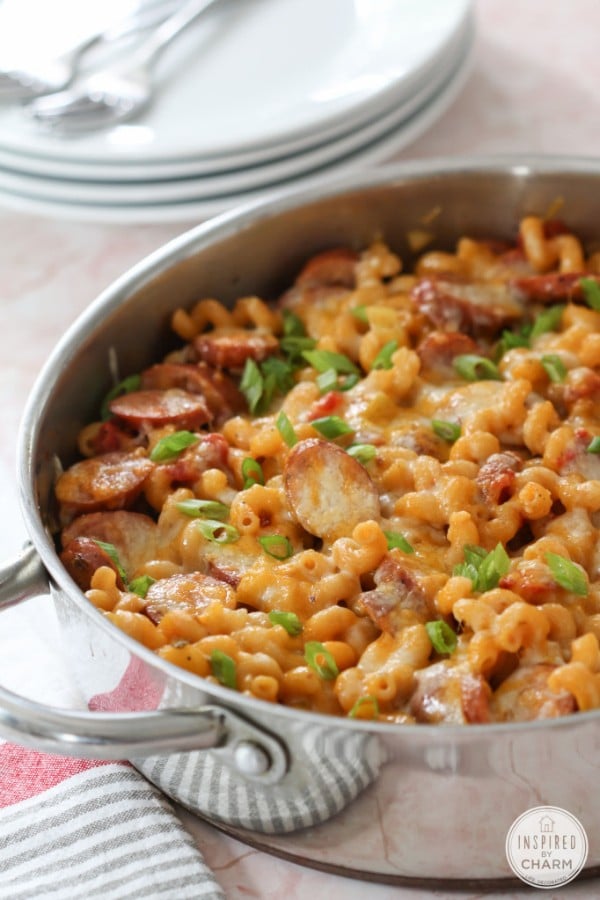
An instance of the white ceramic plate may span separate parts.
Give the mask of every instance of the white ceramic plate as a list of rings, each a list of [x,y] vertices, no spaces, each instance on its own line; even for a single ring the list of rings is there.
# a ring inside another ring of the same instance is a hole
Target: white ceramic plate
[[[172,222],[193,222],[205,219],[238,205],[255,201],[286,187],[309,187],[329,181],[331,177],[352,171],[359,167],[365,168],[391,159],[429,128],[446,110],[459,95],[468,77],[472,56],[462,60],[454,73],[431,100],[404,122],[400,128],[394,129],[366,146],[331,165],[316,172],[289,179],[267,189],[220,195],[211,199],[164,203],[132,204],[98,204],[62,202],[40,196],[33,191],[17,191],[5,186],[0,172],[0,202],[5,206],[20,211],[73,220],[119,224],[152,224]]]
[[[11,190],[26,192],[61,202],[122,204],[127,203],[158,203],[203,200],[216,196],[271,186],[331,164],[370,144],[399,127],[414,113],[425,106],[457,68],[457,61],[452,59],[452,66],[446,65],[437,72],[435,82],[412,97],[410,101],[395,108],[364,128],[314,149],[273,163],[225,174],[212,176],[180,178],[168,181],[140,182],[103,182],[39,177],[13,168],[0,169],[0,185]],[[468,57],[471,46],[471,41],[462,48],[460,59]],[[0,164],[4,160],[0,150]]]
[[[269,165],[289,165],[290,160],[308,159],[321,152],[324,147],[334,147],[334,142],[350,138],[358,132],[376,128],[397,109],[399,122],[401,114],[408,115],[436,90],[448,70],[453,67],[473,39],[474,31],[473,17],[469,16],[420,85],[403,102],[393,98],[389,108],[362,123],[355,123],[351,118],[347,130],[338,136],[328,139],[321,133],[315,133],[310,141],[306,139],[298,144],[293,142],[260,149],[241,156],[209,159],[202,157],[182,160],[148,161],[144,163],[108,161],[104,163],[82,160],[54,158],[3,148],[0,139],[0,166],[12,171],[39,176],[103,182],[145,182],[209,176],[217,184],[220,177],[244,179],[246,175],[261,178]],[[231,186],[225,181],[219,191],[246,188],[246,184]],[[303,161],[303,170],[309,166]]]
[[[274,146],[281,145],[287,153],[302,149],[302,141],[319,142],[347,132],[352,123],[362,125],[392,105],[407,100],[463,28],[472,8],[468,0],[295,0],[222,0],[173,44],[162,58],[156,74],[160,89],[156,102],[138,121],[66,141],[40,132],[17,107],[0,109],[0,149],[64,160],[110,163],[142,163],[218,157],[229,158],[228,163],[256,151],[275,155]],[[78,0],[54,0],[52,10],[57,22],[65,19]],[[0,20],[0,34],[6,42],[10,22]],[[0,16],[15,3],[0,5]]]

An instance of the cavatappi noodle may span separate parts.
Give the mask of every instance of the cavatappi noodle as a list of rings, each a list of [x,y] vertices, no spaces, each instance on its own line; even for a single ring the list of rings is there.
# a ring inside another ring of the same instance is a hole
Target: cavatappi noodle
[[[362,252],[334,248],[311,258],[275,305],[245,295],[230,310],[213,298],[201,298],[191,310],[177,309],[171,323],[182,345],[161,362],[125,379],[104,402],[103,416],[80,433],[81,460],[63,472],[57,483],[63,563],[94,605],[116,625],[171,663],[261,700],[337,715],[394,722],[463,723],[532,720],[597,708],[600,700],[600,254],[587,255],[579,239],[561,222],[523,218],[513,243],[461,238],[454,253],[425,249],[410,273],[386,244],[377,241]]]

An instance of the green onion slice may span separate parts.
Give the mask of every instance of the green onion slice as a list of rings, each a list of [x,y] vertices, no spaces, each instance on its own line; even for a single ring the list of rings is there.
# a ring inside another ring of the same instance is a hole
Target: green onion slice
[[[368,325],[369,322],[366,310],[366,306],[364,305],[358,305],[350,308],[351,313],[357,320],[363,324]]]
[[[306,332],[304,324],[300,318],[294,313],[288,310],[283,310],[283,331],[285,337],[302,337],[306,335]]]
[[[141,377],[138,373],[125,378],[110,390],[108,392],[102,400],[100,414],[103,422],[110,418],[111,414],[110,408],[110,402],[117,397],[127,393],[139,390],[141,383]]]
[[[332,440],[347,434],[353,433],[353,429],[338,416],[332,415],[325,417],[319,418],[312,420],[310,424],[321,434],[325,437]]]
[[[220,684],[232,689],[236,689],[236,668],[235,661],[226,653],[215,648],[211,653],[210,658],[211,671],[214,677],[218,680]]]
[[[517,333],[508,330],[504,330],[500,341],[497,348],[497,358],[501,358],[503,354],[509,350],[517,348],[528,348],[530,344],[531,325],[523,328]]]
[[[457,636],[450,626],[444,620],[434,620],[426,623],[425,628],[434,649],[441,654],[451,654],[457,648]]]
[[[142,598],[145,598],[150,587],[156,580],[152,576],[145,574],[133,579],[129,584],[129,590]]]
[[[246,361],[239,386],[241,391],[246,399],[250,413],[255,413],[259,406],[263,396],[264,388],[264,380],[261,372],[256,362],[249,357]]]
[[[453,443],[461,436],[461,427],[459,424],[443,420],[433,419],[431,423],[434,433],[443,440],[449,443]]]
[[[545,558],[554,579],[557,584],[572,593],[585,597],[588,593],[588,583],[584,572],[581,567],[564,557],[556,553],[546,552]]]
[[[291,422],[285,412],[281,410],[278,415],[276,421],[276,427],[284,441],[289,447],[293,447],[298,442],[298,438]]]
[[[354,444],[347,448],[347,453],[364,465],[374,459],[377,451],[375,446],[372,444],[365,443],[363,444]]]
[[[264,485],[264,474],[261,466],[257,461],[250,457],[248,457],[243,460],[241,468],[241,473],[244,480],[243,484],[244,490],[256,484]]]
[[[219,501],[204,499],[194,499],[192,498],[181,501],[176,504],[176,508],[181,512],[190,517],[203,518],[207,518],[221,521],[225,521],[229,515],[229,507]]]
[[[584,298],[587,305],[595,311],[600,311],[600,285],[595,278],[585,277],[580,279],[579,283],[583,291]]]
[[[508,571],[510,567],[510,559],[502,544],[498,543],[496,547],[488,553],[484,548],[474,545],[466,545],[463,549],[465,563],[456,565],[453,570],[453,575],[459,575],[470,579],[474,589],[483,592],[490,590],[498,586],[500,580]]]
[[[238,530],[233,526],[224,522],[212,519],[198,519],[196,526],[206,540],[216,543],[234,543],[239,539],[240,535]]]
[[[273,610],[269,612],[268,617],[270,621],[273,625],[281,625],[290,636],[297,636],[302,632],[303,628],[302,622],[295,613],[285,611]]]
[[[128,578],[119,557],[117,549],[112,543],[106,542],[96,539],[94,541],[109,557],[114,564],[120,577],[125,585],[128,586]]]
[[[258,540],[265,552],[272,557],[279,560],[283,560],[287,559],[293,555],[293,547],[288,537],[281,534],[270,534],[259,537]]]
[[[534,339],[545,333],[557,330],[560,325],[565,306],[564,304],[557,304],[547,308],[537,316],[533,323],[530,335],[531,339]]]
[[[320,373],[327,372],[330,368],[339,374],[359,374],[359,371],[355,364],[345,355],[331,351],[323,350],[309,350],[302,353],[305,360]]]
[[[546,354],[541,357],[540,361],[550,380],[555,383],[560,383],[565,380],[568,371],[561,358],[556,354]]]
[[[360,376],[356,373],[340,376],[336,373],[335,369],[331,368],[317,376],[316,382],[321,393],[326,393],[332,390],[336,390],[345,392],[349,390],[358,383]]]
[[[324,680],[332,680],[336,678],[339,673],[338,667],[332,654],[325,648],[323,644],[317,641],[308,641],[305,646],[305,658],[307,665],[311,668]]]
[[[408,554],[411,554],[415,552],[413,547],[403,535],[397,532],[387,531],[383,531],[386,538],[387,544],[389,550],[395,549],[399,549]]]
[[[376,719],[379,715],[379,705],[377,699],[374,695],[366,695],[358,699],[348,713],[348,717],[353,718],[363,718]],[[366,710],[371,712],[371,715],[364,715],[362,710]]]
[[[383,369],[387,370],[392,368],[392,356],[398,348],[398,344],[397,340],[393,340],[386,343],[380,350],[373,361],[372,368],[374,370]]]
[[[586,449],[588,453],[592,453],[599,454],[600,452],[600,436],[595,436],[590,443]]]
[[[502,380],[502,377],[497,367],[490,359],[474,354],[466,354],[455,357],[453,362],[454,367],[458,374],[466,380],[474,382],[480,380]]]
[[[188,447],[198,442],[199,436],[189,431],[184,430],[175,432],[160,439],[154,447],[150,454],[150,459],[154,462],[165,462],[174,459]]]

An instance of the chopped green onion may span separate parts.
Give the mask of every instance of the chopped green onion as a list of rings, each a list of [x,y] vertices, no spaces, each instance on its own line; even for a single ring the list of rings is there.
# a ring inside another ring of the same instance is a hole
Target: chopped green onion
[[[374,370],[383,369],[387,370],[392,368],[392,356],[398,348],[398,344],[397,340],[393,340],[386,343],[380,350],[373,361],[371,368]]]
[[[250,457],[248,457],[243,460],[241,468],[241,473],[244,480],[243,487],[247,489],[255,484],[264,485],[264,474],[261,466],[257,461]]]
[[[94,541],[109,557],[114,564],[123,583],[127,586],[128,582],[127,576],[119,557],[117,549],[112,543],[106,542],[96,539]]]
[[[211,653],[210,658],[211,672],[220,684],[232,689],[236,689],[236,668],[235,661],[226,653],[218,649],[214,649]]]
[[[482,559],[478,570],[477,589],[482,592],[494,589],[498,584],[500,580],[508,571],[510,567],[510,559],[505,549],[501,543],[498,543],[496,547]]]
[[[591,308],[596,311],[600,311],[600,285],[595,278],[585,277],[580,279],[580,285],[583,291],[585,302]]]
[[[304,324],[300,318],[294,313],[288,310],[283,310],[283,328],[284,336],[289,337],[302,337],[306,335],[306,332]]]
[[[368,325],[369,322],[366,310],[366,306],[364,305],[358,305],[350,308],[351,313],[360,323]]]
[[[436,435],[448,443],[453,443],[461,436],[461,425],[444,420],[434,419],[432,421],[432,428]]]
[[[309,350],[302,353],[305,360],[320,373],[326,372],[330,369],[334,369],[337,374],[359,374],[359,371],[353,362],[345,355],[331,351],[323,350]]]
[[[175,458],[188,447],[198,442],[199,438],[198,435],[186,430],[178,431],[166,436],[158,441],[150,453],[150,459],[154,462],[164,462],[169,461]]]
[[[240,535],[238,530],[234,526],[217,520],[209,519],[198,519],[196,526],[204,538],[214,543],[234,543],[239,539]]]
[[[293,547],[288,537],[280,534],[272,534],[259,537],[258,540],[266,553],[276,559],[281,560],[287,559],[293,555]]]
[[[298,438],[291,422],[283,410],[278,415],[276,422],[276,427],[284,441],[289,447],[293,447],[298,442]]]
[[[600,436],[595,436],[591,441],[587,448],[586,447],[586,452],[591,453],[600,454]]]
[[[264,380],[260,370],[256,362],[249,357],[246,361],[239,387],[246,399],[250,412],[255,414],[260,404],[264,390]]]
[[[264,405],[267,407],[276,392],[282,393],[286,393],[294,386],[293,367],[290,361],[284,360],[274,356],[269,356],[261,364],[261,371],[263,378],[263,397]]]
[[[348,713],[348,717],[353,718],[361,718],[376,719],[379,715],[379,705],[376,696],[372,695],[368,695],[359,698]],[[365,715],[361,712],[367,707],[367,713],[370,709],[371,715]]]
[[[488,358],[473,354],[466,354],[455,357],[453,362],[454,367],[458,374],[466,380],[474,382],[480,380],[502,380],[502,377],[496,365]]]
[[[353,387],[358,383],[360,376],[356,373],[347,374],[341,377],[336,373],[335,369],[331,368],[317,376],[316,382],[321,393],[326,393],[331,390],[346,391]]]
[[[150,587],[156,580],[151,576],[146,574],[133,579],[129,584],[129,590],[142,598],[145,598]]]
[[[500,359],[507,350],[518,348],[528,348],[530,345],[530,339],[531,327],[524,326],[518,333],[507,330],[503,330],[501,339],[497,347],[497,358]]]
[[[194,498],[181,501],[176,504],[176,508],[181,512],[190,517],[198,517],[214,519],[224,521],[229,517],[229,507],[219,501],[204,499],[192,499]]]
[[[336,662],[332,654],[325,648],[323,644],[317,641],[308,641],[305,646],[305,659],[309,667],[313,669],[323,680],[332,680],[336,678],[339,672]]]
[[[389,550],[395,549],[399,549],[408,554],[414,553],[414,548],[403,535],[397,532],[387,531],[383,531],[386,538],[387,544]]]
[[[327,438],[332,440],[336,438],[353,432],[352,428],[338,416],[333,415],[312,420],[310,424],[320,433]]]
[[[530,335],[531,339],[534,339],[545,333],[557,330],[561,322],[563,312],[565,308],[565,304],[557,304],[547,308],[534,320]]]
[[[588,586],[585,574],[581,567],[561,555],[547,551],[545,558],[554,579],[557,584],[567,590],[577,595],[584,596],[588,595]]]
[[[273,625],[281,625],[290,636],[297,636],[302,632],[303,628],[302,622],[296,614],[292,612],[273,610],[269,612],[268,617],[270,621]]]
[[[561,358],[556,354],[546,354],[541,357],[540,362],[552,382],[556,383],[560,383],[564,381],[568,371]]]
[[[296,368],[304,364],[303,355],[305,351],[312,351],[316,344],[316,341],[308,336],[293,335],[286,337],[282,337],[280,341],[280,348],[287,357],[289,364]]]
[[[141,377],[138,373],[125,378],[111,389],[105,396],[101,404],[101,409],[100,414],[103,421],[107,420],[111,415],[110,406],[110,402],[118,396],[138,390],[141,384]]]
[[[450,626],[444,620],[435,620],[425,623],[425,628],[432,645],[436,652],[443,654],[451,654],[457,648],[457,636]]]
[[[488,553],[484,548],[474,545],[465,545],[463,549],[464,562],[453,567],[453,575],[459,575],[470,579],[474,589],[483,592],[497,587],[501,577],[508,572],[510,565],[510,559],[502,544],[498,543],[494,549]]]
[[[364,465],[374,459],[377,451],[375,446],[371,444],[366,443],[364,444],[354,444],[347,448],[347,453]]]

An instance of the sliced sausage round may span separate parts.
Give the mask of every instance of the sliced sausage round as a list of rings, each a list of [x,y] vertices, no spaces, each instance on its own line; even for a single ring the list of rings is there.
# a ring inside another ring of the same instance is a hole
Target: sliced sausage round
[[[61,475],[56,484],[56,496],[63,512],[67,514],[87,513],[98,510],[109,510],[122,509],[132,503],[140,492],[147,477],[155,466],[148,458],[135,452],[131,453],[117,451],[105,454],[75,463]]]
[[[363,521],[380,519],[380,506],[378,493],[364,466],[336,445],[319,439],[308,439],[295,444],[288,456],[284,470],[285,491],[293,514],[306,531],[323,539],[331,540],[350,534],[356,525]]]
[[[172,388],[167,390],[144,390],[127,393],[112,400],[109,405],[111,413],[119,419],[138,428],[147,423],[153,427],[159,427],[171,423],[179,429],[195,429],[210,421],[212,417],[204,397],[198,394],[193,394],[179,388]]]
[[[76,537],[68,542],[65,548],[60,555],[60,559],[70,575],[82,591],[88,591],[91,585],[91,580],[96,570],[103,566],[111,567],[117,575],[116,585],[120,590],[124,590],[124,584],[116,565],[109,555],[92,537]]]
[[[115,548],[120,562],[128,576],[131,577],[142,563],[154,555],[157,542],[158,526],[149,516],[139,513],[122,510],[108,512],[98,512],[80,516],[64,529],[61,536],[62,543],[65,550],[75,539],[93,539],[112,544]]]
[[[177,610],[201,611],[217,600],[225,607],[231,608],[235,607],[235,597],[230,585],[202,573],[194,572],[178,574],[157,581],[150,586],[146,595],[146,603],[144,611],[149,618],[157,624],[168,611]]]
[[[223,327],[207,333],[198,335],[194,340],[194,349],[200,359],[212,366],[234,370],[242,370],[248,358],[259,362],[277,351],[279,346],[277,338],[270,333],[265,331]]]

